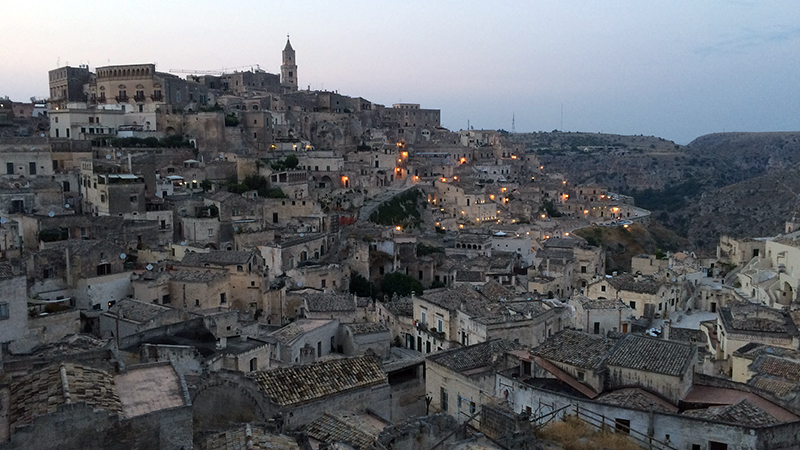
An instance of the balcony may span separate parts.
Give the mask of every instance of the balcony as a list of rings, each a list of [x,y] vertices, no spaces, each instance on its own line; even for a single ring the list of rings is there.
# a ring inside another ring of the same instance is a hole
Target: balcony
[[[146,97],[145,95],[136,95],[132,98],[134,98],[134,101],[138,103],[143,102],[145,101]]]
[[[96,98],[97,103],[106,103],[106,98],[105,96],[101,96]]]
[[[154,101],[163,101],[163,95],[161,94],[154,94],[149,97]]]
[[[129,98],[128,96],[116,96],[115,99],[117,102],[118,103],[124,103],[128,102]]]

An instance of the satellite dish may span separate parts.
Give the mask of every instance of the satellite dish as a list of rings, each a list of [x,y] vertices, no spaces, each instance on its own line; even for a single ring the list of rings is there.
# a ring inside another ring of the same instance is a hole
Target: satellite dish
[[[111,159],[111,155],[108,155],[107,153],[106,158],[108,160],[110,160]]]
[[[150,271],[155,267],[151,264],[148,264],[146,267],[147,270]]]
[[[67,210],[68,208],[69,210],[70,206],[69,204],[65,204],[64,206]]]
[[[302,287],[302,282],[299,282],[297,283],[298,287]]]
[[[300,233],[299,235],[300,237],[304,237],[304,233]]]
[[[122,156],[122,153],[121,152],[117,152],[117,156],[120,157]]]
[[[124,252],[119,255],[120,259],[124,260],[124,258],[125,260],[127,255]]]
[[[42,133],[41,132],[40,137],[45,137],[45,135],[46,134]]]
[[[55,216],[54,212],[52,211],[51,210],[48,214],[48,216],[52,218],[53,217]]]
[[[2,218],[0,218],[0,224],[5,224],[7,221],[8,220],[4,217]]]
[[[183,246],[187,245],[186,244],[186,243],[185,241],[181,241],[180,245]]]

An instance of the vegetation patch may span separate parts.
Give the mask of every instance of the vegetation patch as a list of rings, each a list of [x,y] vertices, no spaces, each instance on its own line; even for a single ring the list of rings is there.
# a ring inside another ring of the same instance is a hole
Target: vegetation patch
[[[289,198],[279,187],[270,187],[268,181],[264,176],[254,175],[248,175],[241,184],[235,179],[231,179],[226,182],[225,186],[229,192],[240,194],[250,191],[257,191],[260,197],[269,198]]]
[[[418,207],[418,201],[422,195],[420,191],[415,188],[397,196],[388,201],[383,203],[370,215],[369,220],[374,223],[382,225],[398,225],[406,227],[418,225],[421,221],[421,214]]]
[[[417,295],[423,295],[423,287],[421,283],[413,277],[397,272],[386,274],[381,283],[381,290],[383,294],[391,298],[396,294],[402,297],[409,297],[413,291]]]
[[[566,416],[563,421],[552,422],[537,432],[537,436],[543,439],[555,442],[562,446],[565,450],[603,450],[607,449],[622,450],[643,450],[631,438],[623,434],[619,434],[609,431],[600,431],[574,416]]]
[[[112,147],[121,148],[194,148],[193,143],[181,135],[174,135],[159,139],[155,137],[141,138],[134,137],[118,138],[112,138],[108,141]]]

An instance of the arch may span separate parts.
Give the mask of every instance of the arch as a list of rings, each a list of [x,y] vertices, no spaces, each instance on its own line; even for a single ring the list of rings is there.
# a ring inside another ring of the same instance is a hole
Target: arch
[[[782,305],[787,306],[791,304],[794,296],[794,290],[792,286],[786,281],[784,281],[781,286],[780,294],[778,298],[778,303]]]
[[[195,423],[208,428],[227,428],[234,424],[251,422],[255,421],[266,422],[272,415],[261,394],[246,380],[232,380],[216,378],[199,387],[192,394],[193,415]]]
[[[216,244],[212,243],[207,243],[205,246],[205,248],[213,249],[214,250],[218,250],[218,248]]]

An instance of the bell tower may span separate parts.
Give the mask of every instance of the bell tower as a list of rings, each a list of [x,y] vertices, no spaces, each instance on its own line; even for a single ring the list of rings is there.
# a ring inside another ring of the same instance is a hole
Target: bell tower
[[[284,92],[293,92],[298,90],[297,67],[295,57],[295,52],[293,49],[289,40],[289,35],[287,35],[287,42],[282,54],[281,77],[281,87]]]

